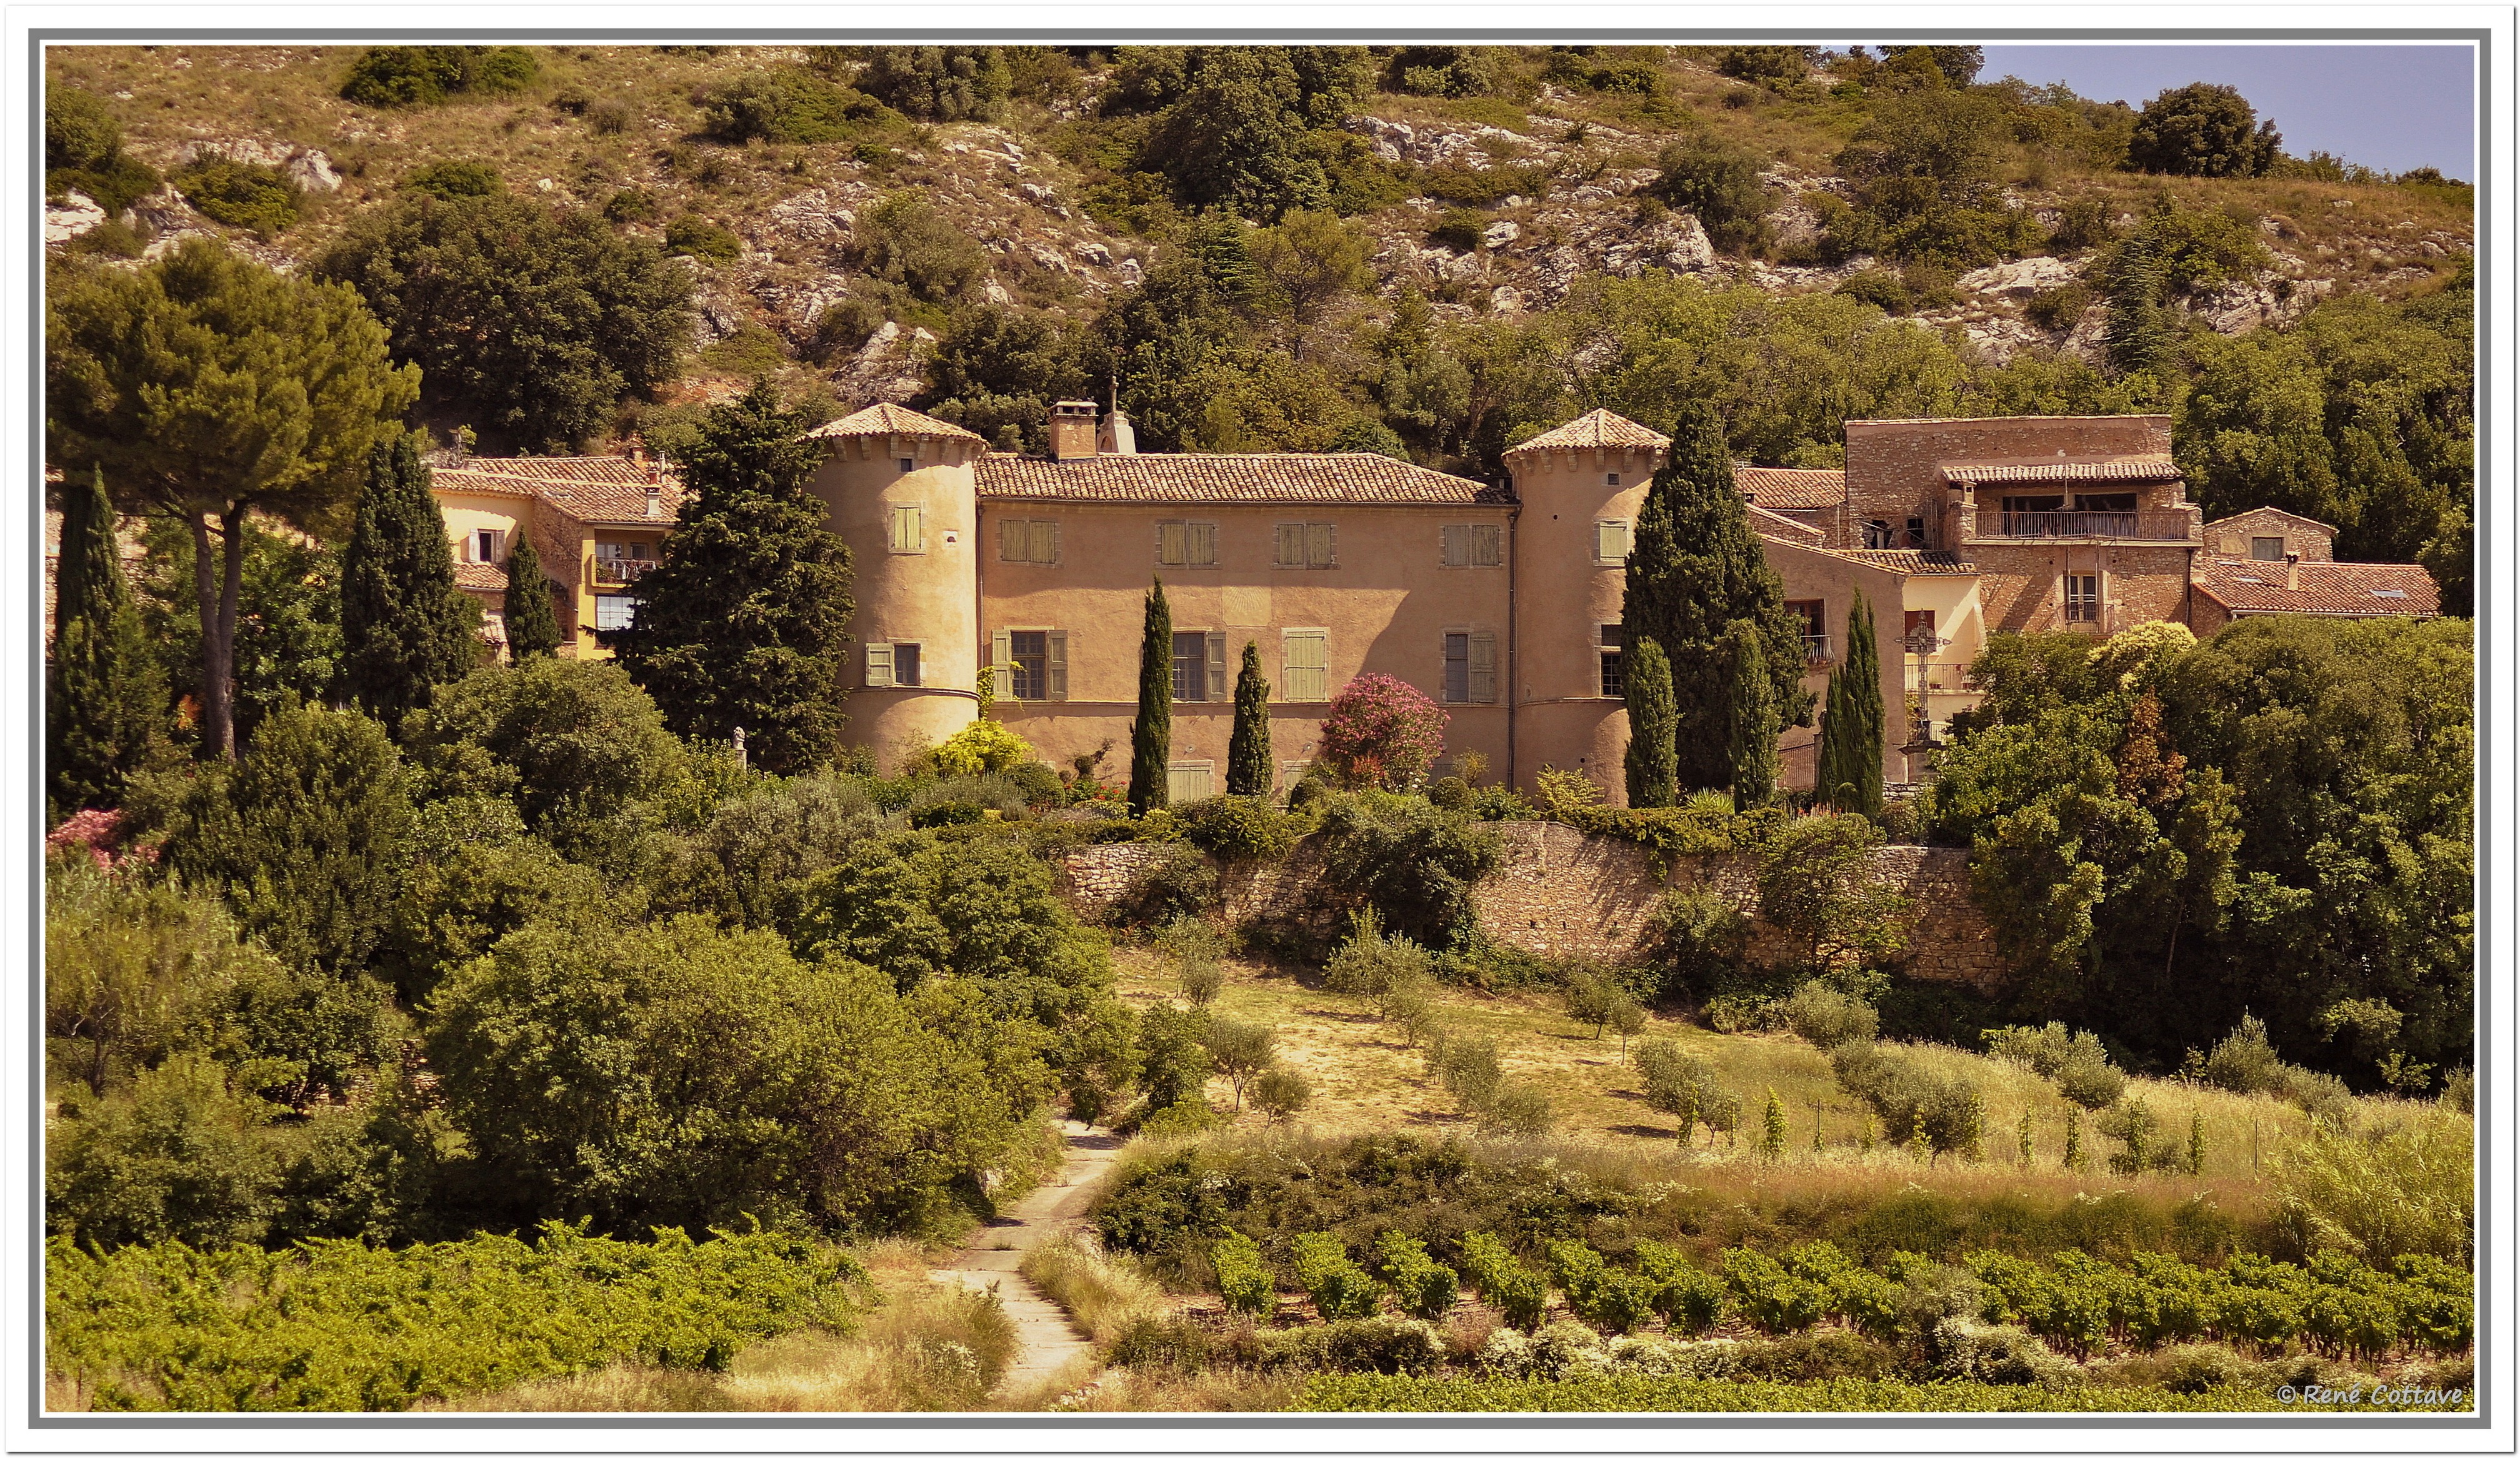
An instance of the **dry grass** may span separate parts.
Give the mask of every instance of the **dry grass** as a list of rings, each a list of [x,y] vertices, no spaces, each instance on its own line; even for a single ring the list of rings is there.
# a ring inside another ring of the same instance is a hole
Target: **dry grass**
[[[1706,1063],[1743,1101],[1742,1130],[1731,1144],[1700,1126],[1686,1146],[1675,1138],[1676,1121],[1647,1109],[1616,1036],[1597,1038],[1544,995],[1486,997],[1447,988],[1436,994],[1450,1022],[1464,1033],[1495,1038],[1508,1071],[1546,1090],[1557,1116],[1556,1139],[1621,1162],[1650,1161],[1658,1178],[1705,1179],[1709,1165],[1724,1166],[1727,1178],[1894,1188],[1921,1172],[1899,1145],[1900,1131],[1879,1130],[1870,1154],[1860,1151],[1867,1110],[1837,1087],[1826,1055],[1788,1033],[1725,1035],[1657,1016],[1642,1036],[1670,1038]],[[1234,960],[1214,1008],[1219,1015],[1277,1026],[1282,1055],[1314,1082],[1314,1100],[1298,1123],[1322,1137],[1398,1129],[1466,1130],[1469,1122],[1426,1072],[1423,1060],[1372,1015],[1365,1000],[1303,986],[1294,977]],[[2021,1067],[1958,1048],[1905,1044],[1904,1051],[1936,1074],[1962,1074],[1977,1082],[1987,1105],[1982,1163],[1962,1165],[1948,1155],[1936,1161],[1927,1178],[1958,1188],[2018,1183],[2049,1194],[2124,1187],[2128,1178],[2107,1173],[2106,1156],[2116,1148],[2082,1115],[2082,1147],[2091,1170],[2079,1176],[2060,1167],[2067,1105],[2050,1084]],[[2140,1182],[2178,1196],[2206,1191],[2227,1202],[2255,1204],[2271,1186],[2278,1151],[2308,1134],[2308,1117],[2291,1104],[2166,1079],[2135,1078],[2126,1096],[2143,1098],[2159,1122],[2156,1141],[2185,1151],[2192,1114],[2202,1116],[2207,1150],[2203,1177],[2148,1172]],[[1173,994],[1164,959],[1126,947],[1118,953],[1122,995],[1139,1006]],[[1770,1089],[1786,1106],[1786,1158],[1775,1166],[1761,1162],[1755,1145]],[[2419,1107],[2384,1097],[2353,1100],[2360,1122],[2390,1123]],[[2017,1169],[2019,1123],[2026,1113],[2032,1123],[2033,1165]],[[1210,1102],[1230,1110],[1231,1091],[1220,1079],[1210,1087]],[[1245,1113],[1237,1127],[1257,1127],[1259,1116]]]
[[[1068,1315],[1073,1325],[1097,1344],[1106,1344],[1134,1323],[1162,1316],[1168,1308],[1159,1287],[1125,1256],[1106,1255],[1078,1235],[1063,1235],[1026,1253],[1018,1269]]]
[[[1298,1373],[1264,1374],[1240,1368],[1221,1368],[1192,1374],[1167,1366],[1108,1369],[1092,1383],[1071,1390],[1050,1405],[1054,1412],[1225,1412],[1282,1411],[1293,1405],[1306,1377]]]

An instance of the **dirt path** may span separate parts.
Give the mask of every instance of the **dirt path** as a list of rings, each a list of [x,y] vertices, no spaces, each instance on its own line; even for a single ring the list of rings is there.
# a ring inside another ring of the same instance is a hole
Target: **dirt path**
[[[1097,1183],[1117,1157],[1123,1140],[1072,1120],[1061,1120],[1068,1150],[1061,1168],[972,1235],[952,1264],[932,1270],[929,1278],[980,1290],[995,1288],[1016,1333],[1016,1351],[998,1388],[1001,1392],[1014,1392],[1049,1380],[1092,1349],[1070,1325],[1063,1312],[1016,1269],[1025,1253],[1060,1233],[1081,1228]]]

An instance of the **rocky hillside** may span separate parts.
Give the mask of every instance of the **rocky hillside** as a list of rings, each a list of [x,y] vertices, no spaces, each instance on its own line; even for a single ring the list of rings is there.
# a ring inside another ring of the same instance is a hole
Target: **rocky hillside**
[[[844,349],[814,349],[817,319],[863,287],[849,246],[867,208],[904,190],[937,205],[990,258],[964,296],[1079,314],[1145,276],[1174,208],[1132,195],[1102,105],[1115,68],[1109,57],[1058,55],[1024,68],[996,120],[895,125],[818,145],[713,141],[702,106],[732,80],[800,66],[798,48],[546,48],[531,81],[508,95],[391,110],[341,99],[354,48],[55,48],[51,78],[104,99],[134,157],[169,175],[204,157],[277,165],[304,194],[297,221],[262,232],[212,222],[170,185],[138,200],[121,218],[152,253],[190,234],[216,233],[282,267],[313,255],[355,208],[389,196],[422,168],[456,160],[486,164],[510,189],[605,210],[627,232],[661,238],[676,219],[702,219],[732,234],[731,244],[690,257],[701,285],[692,386],[769,365],[820,374],[839,404],[919,393],[922,343],[943,325],[939,310],[885,301],[883,323]],[[1832,161],[1866,122],[1866,97],[1822,72],[1752,82],[1724,75],[1707,52],[1621,52],[1630,90],[1571,83],[1531,47],[1518,90],[1456,100],[1375,90],[1338,122],[1394,193],[1353,212],[1372,238],[1372,267],[1380,296],[1418,289],[1446,316],[1548,311],[1580,276],[1664,271],[1744,283],[1781,295],[1827,291],[1885,272],[1863,253],[1823,262],[1812,246],[1851,189]],[[2077,202],[2126,228],[2160,198],[2243,218],[2268,245],[2266,268],[2181,296],[2177,305],[2225,334],[2281,321],[2338,291],[2405,295],[2433,288],[2472,247],[2471,194],[2461,186],[2297,175],[2220,179],[2138,175],[2025,145],[2008,161],[2002,198],[2053,229]],[[2100,289],[2077,295],[2095,253],[2055,250],[1963,270],[1909,270],[1895,310],[1960,331],[1994,360],[2034,344],[2092,354],[2100,340]],[[1765,240],[1750,250],[1720,251],[1695,214],[1658,200],[1664,149],[1688,138],[1764,159]],[[47,242],[76,248],[107,216],[72,191],[47,208]]]

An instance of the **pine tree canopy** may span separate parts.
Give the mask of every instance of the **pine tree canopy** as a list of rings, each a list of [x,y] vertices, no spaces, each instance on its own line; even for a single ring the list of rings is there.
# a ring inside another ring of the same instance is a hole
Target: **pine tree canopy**
[[[820,443],[805,436],[809,418],[784,409],[767,380],[757,380],[746,395],[711,407],[696,436],[676,452],[687,489],[677,524],[662,543],[660,564],[642,578],[635,627],[618,635],[617,651],[624,668],[657,703],[675,732],[694,739],[731,740],[738,726],[745,730],[750,762],[774,774],[795,774],[832,761],[844,720],[846,629],[852,610],[850,555],[806,483],[823,457]]]

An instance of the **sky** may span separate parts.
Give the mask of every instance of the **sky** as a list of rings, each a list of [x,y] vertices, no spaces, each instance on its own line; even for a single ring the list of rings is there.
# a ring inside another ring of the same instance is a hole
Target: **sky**
[[[2132,45],[2059,44],[1987,44],[1981,82],[2012,74],[2036,85],[2061,81],[2095,102],[2123,100],[2138,108],[2162,91],[2196,81],[2232,85],[2267,118],[2275,122],[2287,153],[2304,158],[2318,150],[2388,172],[2429,165],[2455,179],[2475,179],[2475,75],[2472,46],[2436,44],[2182,44]]]

